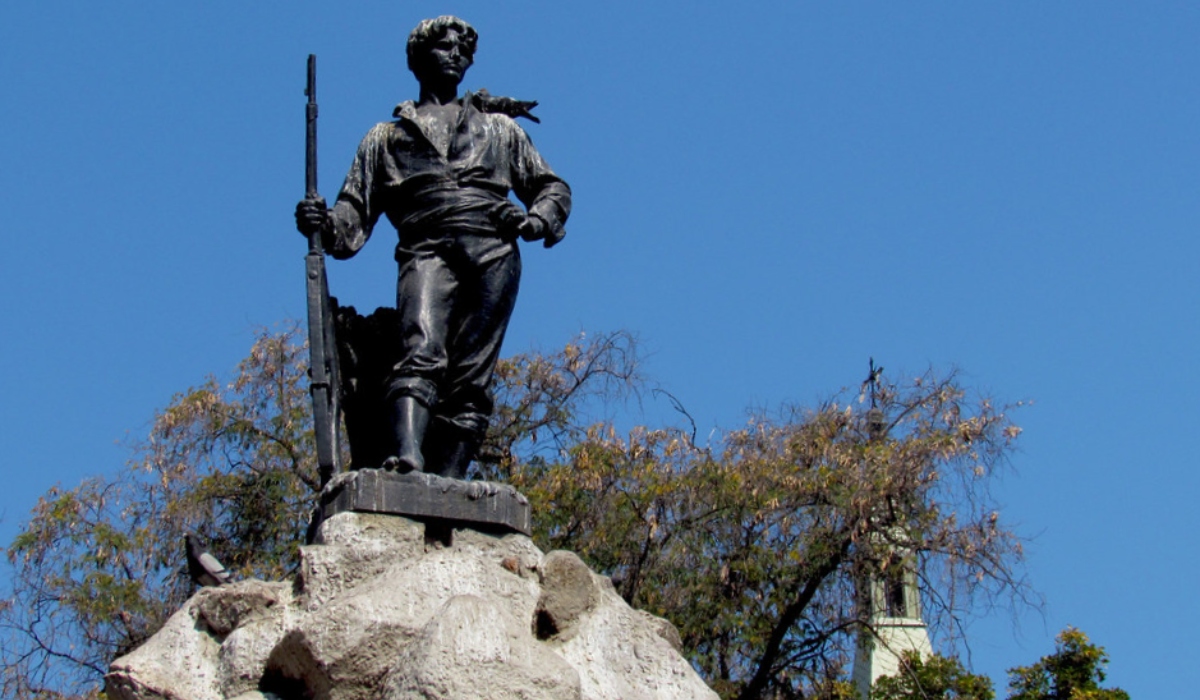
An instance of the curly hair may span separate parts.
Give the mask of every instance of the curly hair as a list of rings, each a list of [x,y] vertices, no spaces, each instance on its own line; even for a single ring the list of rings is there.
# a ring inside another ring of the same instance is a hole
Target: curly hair
[[[453,29],[461,34],[465,42],[465,48],[469,57],[473,59],[478,39],[478,34],[472,26],[463,20],[449,15],[444,15],[433,19],[423,19],[410,34],[406,45],[407,61],[408,68],[415,73],[417,69],[416,64],[431,45],[441,38],[448,29]]]

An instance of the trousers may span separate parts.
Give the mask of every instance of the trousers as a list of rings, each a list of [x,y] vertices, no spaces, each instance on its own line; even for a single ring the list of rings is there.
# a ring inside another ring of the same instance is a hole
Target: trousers
[[[445,422],[454,429],[482,437],[493,409],[490,383],[517,296],[521,270],[520,254],[515,242],[494,237],[444,231],[403,242],[395,251],[398,264],[397,303],[400,327],[401,351],[386,384],[389,401],[410,395],[431,410],[435,420]]]

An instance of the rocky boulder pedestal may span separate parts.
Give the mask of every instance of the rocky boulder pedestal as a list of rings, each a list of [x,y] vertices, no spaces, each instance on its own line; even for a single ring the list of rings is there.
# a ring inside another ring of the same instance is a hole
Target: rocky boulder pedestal
[[[302,548],[299,574],[294,582],[247,581],[199,590],[145,645],[112,663],[105,690],[112,700],[205,700],[265,698],[335,700],[457,700],[478,699],[565,700],[716,699],[680,653],[678,634],[669,622],[630,608],[615,592],[608,578],[595,574],[574,554],[560,550],[543,555],[524,534],[488,534],[384,514],[340,511],[322,519],[311,544]]]

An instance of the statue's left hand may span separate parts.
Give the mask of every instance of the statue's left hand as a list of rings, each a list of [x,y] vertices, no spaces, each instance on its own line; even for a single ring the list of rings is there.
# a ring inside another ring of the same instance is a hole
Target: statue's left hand
[[[492,211],[491,218],[496,223],[499,232],[504,238],[514,239],[518,237],[528,242],[545,239],[548,226],[543,220],[536,216],[530,216],[514,203],[507,200]]]
[[[560,226],[558,229],[554,229],[544,222],[546,228],[546,232],[542,240],[544,248],[548,249],[556,245],[564,239],[565,235],[565,231]]]

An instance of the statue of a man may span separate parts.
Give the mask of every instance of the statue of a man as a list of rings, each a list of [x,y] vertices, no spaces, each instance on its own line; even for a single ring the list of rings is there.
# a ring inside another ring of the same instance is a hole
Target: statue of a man
[[[477,31],[459,18],[447,16],[422,21],[407,39],[407,63],[420,85],[419,99],[398,104],[393,121],[377,124],[362,140],[334,207],[327,209],[322,199],[306,199],[296,206],[297,225],[302,233],[320,232],[326,249],[337,259],[351,258],[366,242],[380,216],[385,214],[400,235],[395,254],[399,267],[397,314],[401,347],[387,380],[385,396],[395,450],[383,466],[401,471],[419,470],[462,479],[484,435],[492,408],[489,385],[518,291],[521,263],[516,239],[542,240],[547,249],[561,240],[571,205],[570,187],[546,165],[526,134],[503,109],[515,114],[530,104],[481,94],[458,95],[458,86],[472,63],[477,41]],[[439,431],[436,451],[423,444],[432,424]],[[524,210],[507,199],[510,191],[526,206]]]

